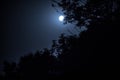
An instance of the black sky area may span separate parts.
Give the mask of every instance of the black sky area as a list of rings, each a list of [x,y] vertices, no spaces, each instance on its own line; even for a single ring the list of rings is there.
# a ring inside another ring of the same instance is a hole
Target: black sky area
[[[52,42],[52,40],[57,39],[59,35],[67,30],[65,26],[62,22],[59,22],[58,18],[61,14],[56,12],[54,8],[51,7],[51,5],[50,0],[4,0],[0,2],[1,6],[0,17],[1,15],[1,39],[0,43],[1,47],[0,54],[0,62],[1,64],[3,60],[14,61],[18,61],[20,56],[22,56],[32,52],[34,53],[35,51],[40,50],[43,48],[48,48],[51,46]]]

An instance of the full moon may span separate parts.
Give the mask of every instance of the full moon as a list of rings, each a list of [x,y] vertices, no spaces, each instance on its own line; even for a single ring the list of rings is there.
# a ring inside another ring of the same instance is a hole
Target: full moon
[[[62,15],[60,16],[59,17],[59,21],[63,22],[62,21],[64,20],[64,16]]]

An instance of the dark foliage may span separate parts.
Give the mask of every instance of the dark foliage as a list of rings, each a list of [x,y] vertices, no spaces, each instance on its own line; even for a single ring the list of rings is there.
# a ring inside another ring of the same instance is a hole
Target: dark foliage
[[[32,54],[26,55],[28,56],[21,57],[20,61],[18,64],[14,63],[11,64],[7,62],[4,63],[5,80],[34,80],[32,79],[39,80],[54,79],[61,80],[74,78],[75,79],[79,78],[80,79],[84,77],[84,78],[88,78],[97,76],[99,78],[106,77],[110,77],[114,75],[115,74],[116,76],[119,75],[118,71],[120,71],[119,67],[120,63],[119,44],[119,36],[120,16],[120,1],[118,0],[87,0],[87,2],[83,0],[62,0],[59,2],[56,0],[52,0],[53,2],[63,9],[63,11],[66,17],[65,18],[65,22],[73,23],[77,21],[76,26],[80,27],[83,25],[88,27],[88,30],[86,31],[81,32],[79,36],[74,35],[68,36],[63,35],[65,34],[61,34],[61,35],[57,41],[53,40],[53,44],[50,50],[46,49],[42,51],[37,51],[34,55]],[[53,56],[57,54],[57,57]],[[55,8],[54,4],[53,5]]]

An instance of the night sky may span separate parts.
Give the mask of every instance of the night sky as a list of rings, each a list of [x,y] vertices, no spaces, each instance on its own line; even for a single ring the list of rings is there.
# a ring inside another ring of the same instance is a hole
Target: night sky
[[[57,12],[51,5],[51,4],[50,0],[4,0],[0,2],[1,8],[0,15],[2,20],[0,25],[1,25],[0,29],[1,35],[1,39],[0,43],[1,47],[0,54],[0,64],[1,64],[3,60],[14,61],[18,61],[20,57],[29,53],[32,52],[34,53],[35,51],[40,50],[43,48],[50,48],[51,44],[52,44],[52,40],[54,40],[58,39],[59,35],[62,33],[64,33],[69,34],[68,29],[71,30],[71,25],[63,25],[63,22],[60,22],[58,19],[59,16],[63,14]],[[74,33],[73,29],[72,30]]]

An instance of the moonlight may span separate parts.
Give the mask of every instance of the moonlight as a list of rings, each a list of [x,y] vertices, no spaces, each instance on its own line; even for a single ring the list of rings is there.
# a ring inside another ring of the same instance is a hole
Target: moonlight
[[[60,16],[59,17],[59,21],[62,21],[60,22],[64,21],[64,16],[62,15]]]

